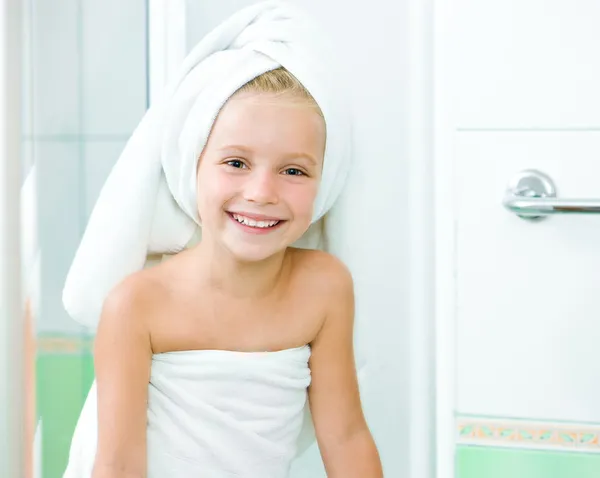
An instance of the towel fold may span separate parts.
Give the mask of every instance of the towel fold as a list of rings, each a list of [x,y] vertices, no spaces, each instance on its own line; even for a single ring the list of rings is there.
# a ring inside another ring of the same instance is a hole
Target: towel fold
[[[314,210],[314,221],[320,219],[331,207],[343,188],[349,165],[350,123],[335,58],[324,35],[302,11],[285,1],[274,0],[256,4],[239,11],[210,33],[193,49],[184,61],[181,70],[160,100],[150,108],[131,137],[101,191],[67,277],[63,293],[63,304],[72,318],[84,325],[93,328],[97,326],[103,303],[110,290],[128,275],[143,268],[149,254],[173,253],[184,249],[200,225],[196,205],[196,172],[197,162],[218,112],[231,95],[247,82],[265,72],[283,66],[299,79],[315,99],[323,112],[327,130],[327,140],[322,179]]]

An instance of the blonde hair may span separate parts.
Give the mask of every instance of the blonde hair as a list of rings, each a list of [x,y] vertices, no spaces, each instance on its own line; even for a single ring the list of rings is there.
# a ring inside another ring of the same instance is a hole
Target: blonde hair
[[[299,100],[306,105],[314,108],[320,116],[324,118],[324,114],[314,98],[296,77],[285,68],[281,67],[264,73],[255,78],[238,89],[235,94],[244,93],[265,93],[274,94],[278,96],[285,96]]]

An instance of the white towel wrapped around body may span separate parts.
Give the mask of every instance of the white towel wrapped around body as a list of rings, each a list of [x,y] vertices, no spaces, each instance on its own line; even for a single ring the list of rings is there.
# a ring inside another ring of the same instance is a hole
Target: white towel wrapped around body
[[[275,352],[253,353],[210,350],[172,352],[154,355],[149,389],[147,443],[148,478],[182,478],[199,477],[222,478],[286,478],[292,461],[296,454],[297,444],[303,424],[308,419],[305,415],[306,389],[310,383],[310,370],[308,366],[310,348],[305,346]],[[71,456],[64,478],[91,478],[96,446],[97,425],[95,387],[93,387],[76,429],[72,445]]]

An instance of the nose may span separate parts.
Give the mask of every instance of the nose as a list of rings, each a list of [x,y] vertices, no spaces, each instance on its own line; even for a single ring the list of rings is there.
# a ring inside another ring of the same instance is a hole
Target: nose
[[[244,186],[244,200],[258,204],[277,204],[278,200],[278,186],[277,175],[271,171],[261,170],[263,171],[255,170],[248,178]]]

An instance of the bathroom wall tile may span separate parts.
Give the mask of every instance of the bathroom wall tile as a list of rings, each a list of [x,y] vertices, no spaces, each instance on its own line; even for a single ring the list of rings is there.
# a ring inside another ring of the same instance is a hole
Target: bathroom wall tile
[[[588,424],[565,422],[556,422],[541,420],[513,419],[498,417],[478,417],[474,416],[462,417],[458,416],[456,420],[456,440],[461,445],[531,449],[564,452],[575,451],[589,453],[594,453],[600,457],[600,427],[596,424]]]
[[[93,356],[89,354],[50,353],[39,350],[36,365],[37,381],[36,385],[38,392],[36,405],[42,423],[41,430],[41,456],[40,463],[41,473],[34,476],[42,478],[58,478],[63,476],[69,456],[69,450],[73,435],[79,416],[92,381],[91,372],[93,373]]]
[[[79,156],[79,145],[75,142],[38,141],[33,144],[38,177],[38,204],[40,244],[42,257],[41,266],[41,311],[37,323],[38,333],[53,333],[66,334],[79,332],[80,328],[68,315],[62,305],[62,290],[67,273],[80,239],[81,206],[80,195],[82,185]]]
[[[83,133],[87,135],[125,135],[131,133],[146,110],[147,85],[146,76],[147,71],[146,32],[146,2],[142,0],[130,0],[126,2],[119,0],[82,0],[82,33],[83,37],[82,82],[82,99],[83,103],[82,118]]]
[[[496,448],[488,448],[468,446],[458,446],[456,453],[456,478],[588,478],[595,478],[600,476],[600,455],[574,452],[550,452],[530,451]]]
[[[84,219],[86,223],[90,215],[104,183],[113,166],[117,160],[125,146],[126,141],[117,141],[113,142],[90,142],[84,143],[83,148],[85,188],[84,195]]]
[[[600,196],[597,174],[600,151],[600,132],[565,131],[561,132],[462,132],[455,137],[456,157],[455,173],[456,281],[457,410],[460,414],[588,423],[600,423],[600,387],[598,383],[598,346],[600,335],[598,280],[600,276],[600,229],[593,215],[555,215],[540,221],[527,221],[506,210],[502,203],[508,183],[516,173],[526,169],[537,169],[549,175],[555,183],[560,198],[596,198]]]
[[[23,2],[23,9],[22,52],[22,80],[21,84],[22,92],[22,111],[23,115],[21,128],[22,127],[22,136],[31,136],[33,129],[32,121],[33,119],[32,111],[33,103],[33,93],[32,89],[33,85],[33,74],[32,55],[33,51],[32,24],[32,15],[31,2]]]
[[[456,121],[460,128],[600,128],[600,89],[598,83],[600,68],[599,41],[600,3],[596,0],[579,0],[575,2],[540,0],[452,0],[452,30],[444,34],[453,56],[445,60],[453,78],[446,79],[455,102]]]
[[[76,135],[79,130],[79,73],[78,8],[78,0],[61,0],[59,9],[57,1],[33,0],[31,27],[32,40],[31,61],[33,70],[31,88],[32,99],[33,131],[28,132],[37,136],[60,135]]]

